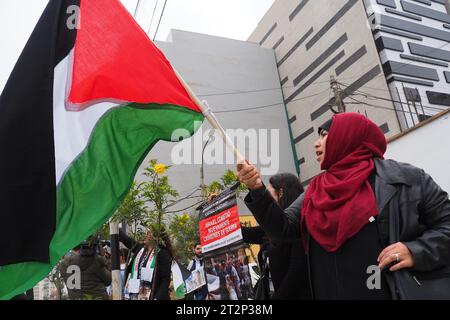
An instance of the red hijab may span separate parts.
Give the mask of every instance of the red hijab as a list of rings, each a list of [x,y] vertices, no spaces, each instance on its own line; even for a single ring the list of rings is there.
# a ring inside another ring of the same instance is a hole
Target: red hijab
[[[360,114],[354,113],[344,113],[334,115],[326,142],[325,157],[321,167],[324,172],[314,178],[306,192],[301,211],[302,215],[302,228],[306,227],[310,235],[328,252],[333,252],[339,249],[347,240],[355,235],[368,223],[370,218],[378,215],[378,211],[375,196],[368,179],[375,169],[374,158],[382,159],[387,147],[385,136],[376,124]]]

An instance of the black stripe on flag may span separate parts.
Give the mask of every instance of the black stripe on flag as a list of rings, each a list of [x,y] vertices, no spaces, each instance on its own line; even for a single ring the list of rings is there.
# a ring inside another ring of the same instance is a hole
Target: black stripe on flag
[[[56,216],[56,193],[53,124],[53,82],[54,68],[73,48],[77,29],[69,29],[67,22],[73,13],[68,8],[73,5],[79,6],[79,0],[51,0],[43,13],[12,72],[0,98],[0,223],[2,227],[0,234],[0,266],[14,263],[32,261],[49,262],[49,244],[54,232]]]

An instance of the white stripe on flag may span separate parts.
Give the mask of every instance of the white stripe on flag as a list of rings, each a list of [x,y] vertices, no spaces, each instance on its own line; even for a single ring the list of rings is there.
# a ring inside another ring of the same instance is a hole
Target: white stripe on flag
[[[84,110],[79,112],[67,111],[64,103],[66,95],[66,83],[68,78],[71,55],[69,53],[57,66],[54,71],[53,106],[54,137],[55,147],[56,183],[59,183],[63,175],[70,165],[76,158],[87,146],[91,133],[99,119],[109,110],[118,105],[115,103],[105,102],[99,103]]]

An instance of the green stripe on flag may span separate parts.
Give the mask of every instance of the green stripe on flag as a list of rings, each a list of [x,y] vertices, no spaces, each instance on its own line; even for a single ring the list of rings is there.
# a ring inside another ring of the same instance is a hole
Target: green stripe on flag
[[[29,289],[45,277],[67,252],[96,231],[115,211],[126,195],[140,165],[152,147],[160,140],[171,141],[174,129],[186,129],[191,135],[199,128],[193,126],[203,121],[203,115],[199,113],[186,108],[177,106],[151,104],[147,105],[131,104],[110,110],[99,120],[91,136],[90,141],[87,147],[68,169],[57,188],[57,206],[56,229],[50,244],[50,264],[27,262],[5,266],[0,269],[0,300],[9,299]]]

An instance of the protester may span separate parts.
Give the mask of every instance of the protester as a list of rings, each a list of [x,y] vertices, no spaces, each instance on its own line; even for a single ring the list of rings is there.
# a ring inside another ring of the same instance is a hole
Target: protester
[[[228,258],[225,265],[224,271],[226,276],[227,282],[228,287],[229,287],[228,291],[230,295],[231,300],[236,300],[241,299],[240,280],[238,273],[235,266],[237,265],[237,261],[233,261],[235,260],[231,258]],[[231,298],[236,296],[237,298],[238,299]],[[233,291],[235,295],[230,293]]]
[[[189,264],[188,267],[189,272],[193,272],[194,270],[203,269],[203,272],[205,272],[203,268],[204,268],[204,262],[202,256],[202,248],[201,243],[197,242],[194,244],[193,251],[194,256],[193,258]],[[194,291],[194,296],[195,300],[205,300],[208,294],[208,288],[206,283],[205,285],[198,289]],[[205,274],[205,279],[206,277],[206,272]]]
[[[233,277],[230,275],[226,275],[226,283],[225,287],[228,292],[229,300],[239,300],[238,294],[237,293],[236,286],[234,282]]]
[[[98,254],[99,243],[97,238],[93,237],[89,240],[83,242],[81,245],[74,248],[71,256],[65,257],[60,264],[60,271],[68,290],[70,300],[82,300],[86,299],[103,300],[110,300],[106,289],[111,283],[111,272],[107,260]],[[78,269],[80,273],[80,277],[79,281],[80,287],[76,288],[74,278]],[[73,265],[78,268],[73,269]]]
[[[171,242],[169,237],[165,230],[157,231],[148,231],[143,243],[138,243],[133,239],[129,237],[120,229],[119,236],[120,240],[131,252],[127,265],[125,273],[126,284],[125,287],[129,295],[130,300],[147,300],[153,298],[157,300],[170,300],[169,287],[171,279],[171,267],[174,256]],[[155,251],[157,240],[158,232],[160,235],[158,250]],[[154,294],[151,293],[154,286]]]
[[[237,266],[238,270],[238,274],[240,279],[240,287],[241,291],[242,299],[243,300],[253,299],[254,296],[252,290],[251,276],[250,273],[248,257],[244,254],[239,257],[239,261]]]
[[[210,291],[207,297],[207,300],[238,300],[235,283],[232,278],[233,268],[227,268],[227,264],[225,260],[220,260],[220,262],[216,262],[214,258],[211,258],[211,265],[212,269],[206,271],[219,279],[219,284],[217,289],[213,291]]]
[[[258,261],[261,271],[265,270],[266,264],[263,254],[268,257],[270,276],[273,282],[274,292],[271,299],[277,299],[284,300],[289,299],[293,300],[300,299],[300,300],[311,299],[311,296],[307,274],[307,265],[306,256],[299,240],[287,241],[282,241],[270,240],[260,226],[255,227],[242,227],[243,240],[247,243],[260,244],[261,246],[258,256]],[[269,181],[268,190],[281,209],[287,209],[304,191],[304,190],[297,176],[289,173],[281,173],[271,177]],[[265,290],[269,292],[269,283],[265,283]],[[298,287],[291,285],[297,283]]]
[[[256,168],[248,163],[238,164],[238,178],[251,190],[244,201],[264,230],[271,237],[282,239],[301,238],[308,252],[310,276],[315,299],[398,299],[400,286],[405,280],[394,273],[405,270],[425,274],[430,277],[443,279],[443,274],[449,274],[450,258],[450,201],[447,194],[422,170],[411,165],[382,159],[387,147],[386,139],[378,126],[364,116],[353,113],[336,114],[330,121],[319,128],[319,138],[314,145],[318,161],[323,172],[312,180],[306,192],[301,196],[284,212],[276,203],[264,185]],[[368,286],[368,268],[375,265],[381,268],[381,285],[375,289]],[[399,219],[399,241],[393,241],[389,226],[395,222],[392,218]],[[416,278],[418,288],[420,281]]]
[[[120,270],[122,287],[124,287],[125,283],[125,272],[128,258],[129,252],[129,250],[125,248],[120,248],[119,252]]]

